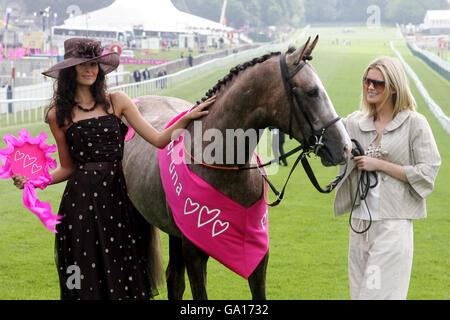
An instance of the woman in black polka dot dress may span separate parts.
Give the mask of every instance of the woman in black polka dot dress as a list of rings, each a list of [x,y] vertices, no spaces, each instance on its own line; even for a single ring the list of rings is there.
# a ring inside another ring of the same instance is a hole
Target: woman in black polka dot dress
[[[77,166],[67,184],[58,213],[64,216],[63,223],[56,226],[58,233],[56,237],[56,255],[62,298],[122,299],[147,299],[151,297],[153,285],[147,269],[145,246],[149,227],[128,199],[125,181],[120,163],[123,153],[124,137],[128,128],[113,114],[73,122],[65,133],[70,154]],[[79,289],[73,288],[76,284],[72,277],[76,272],[67,272],[70,266],[78,266],[81,279]]]
[[[130,98],[124,92],[106,93],[104,76],[118,67],[119,57],[115,52],[103,56],[100,41],[84,38],[74,38],[65,41],[65,59],[43,74],[58,79],[53,102],[47,113],[46,119],[55,138],[61,166],[51,173],[53,185],[68,180],[59,209],[59,215],[65,216],[56,228],[55,258],[60,281],[61,299],[151,299],[156,292],[156,270],[160,269],[155,257],[155,250],[150,241],[155,240],[149,225],[133,206],[128,196],[121,164],[127,128],[121,120],[123,115],[137,133],[150,143],[162,149],[171,141],[173,131],[184,128],[190,121],[208,114],[202,110],[214,102],[214,98],[208,100],[193,109],[167,130],[159,132],[145,121]],[[17,187],[22,188],[27,178],[14,175],[13,180]],[[153,254],[148,253],[153,249]]]

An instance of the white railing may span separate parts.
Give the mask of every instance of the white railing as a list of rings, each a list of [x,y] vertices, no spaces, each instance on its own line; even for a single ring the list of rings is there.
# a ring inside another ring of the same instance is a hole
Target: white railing
[[[49,105],[53,92],[54,81],[50,80],[38,84],[21,87],[17,87],[13,89],[13,99],[7,99],[7,88],[0,88],[0,128],[14,125],[37,122],[43,120],[45,107]],[[107,84],[112,85],[128,81],[131,76],[130,72],[113,72],[107,76]]]
[[[431,61],[441,68],[445,70],[449,73],[450,73],[450,63],[444,60],[437,56],[433,53],[429,51],[420,49],[417,45],[416,43],[412,43],[412,46],[414,50],[420,53],[425,56]]]
[[[5,112],[4,114],[0,113],[0,127],[7,127],[13,125],[37,122],[44,119],[44,115],[45,107],[49,105],[51,98],[29,98],[25,99],[0,100],[0,109],[5,107],[15,111],[13,112]]]
[[[450,135],[450,118],[443,112],[441,108],[432,98],[421,81],[417,75],[413,70],[406,62],[403,58],[401,54],[396,50],[392,41],[391,40],[390,44],[393,51],[397,56],[403,65],[407,73],[412,79],[429,108],[432,113],[436,118],[446,132]]]
[[[114,86],[109,88],[110,93],[118,90],[123,91],[133,98],[145,95],[152,95],[163,89],[172,88],[177,85],[200,75],[238,63],[271,52],[286,50],[288,45],[302,38],[309,27],[308,25],[297,38],[288,42],[264,45],[257,48],[239,52],[222,58],[217,58],[193,67],[185,69],[169,75],[144,81]],[[45,107],[50,103],[53,92],[53,82],[43,83],[41,88],[35,91],[40,92],[40,97],[29,97],[33,94],[29,91],[22,94],[28,98],[9,99],[0,99],[0,128],[15,125],[35,122],[43,120]],[[116,75],[113,73],[111,76],[113,82]],[[15,90],[15,97],[18,95]]]

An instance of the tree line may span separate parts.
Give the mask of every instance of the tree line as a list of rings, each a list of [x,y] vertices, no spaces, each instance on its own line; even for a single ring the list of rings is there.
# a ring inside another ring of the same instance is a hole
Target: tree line
[[[301,25],[304,20],[304,0],[228,0],[226,11],[227,25],[235,28],[239,28],[244,26],[255,27],[289,25],[296,27]],[[206,18],[215,21],[219,21],[224,0],[172,0],[173,4],[180,10]]]
[[[448,0],[319,0],[228,0],[226,13],[227,25],[235,28],[246,27],[288,26],[297,27],[310,23],[327,23],[331,24],[348,23],[364,23],[368,17],[367,9],[371,6],[378,6],[382,24],[408,23],[419,24],[423,22],[427,10],[450,9]],[[79,6],[83,13],[99,9],[112,4],[115,0],[76,0],[17,0],[5,2],[19,2],[28,13],[38,12],[49,6],[58,14],[58,23],[62,23],[68,17],[67,8],[74,3]],[[170,0],[180,10],[219,22],[222,7],[224,0]]]
[[[227,24],[232,27],[239,28],[247,25],[255,27],[274,25],[285,25],[300,26],[304,20],[304,9],[303,0],[228,0],[227,11]],[[62,24],[68,17],[67,8],[72,5],[77,5],[81,10],[84,13],[99,9],[111,5],[115,0],[76,0],[17,0],[5,2],[15,2],[21,4],[23,9],[30,14],[44,10],[46,7],[51,6],[53,12],[58,14],[57,23]],[[223,0],[170,0],[179,10],[215,21],[219,22]]]
[[[371,6],[377,6],[379,9],[380,19],[382,24],[409,24],[407,23],[418,24],[423,23],[425,15],[427,10],[445,10],[449,9],[449,4],[447,0],[323,0],[319,1],[313,0],[304,0],[304,4],[306,15],[305,23],[343,23],[347,22],[360,23],[364,23],[370,14],[367,9]]]
[[[247,24],[251,26],[289,25],[296,27],[309,23],[327,23],[331,24],[346,23],[365,23],[370,15],[367,9],[371,6],[378,6],[382,24],[419,24],[423,22],[427,10],[445,10],[450,8],[448,0],[319,0],[228,0],[227,16],[229,25],[236,28]],[[218,22],[223,0],[171,0],[180,9]]]

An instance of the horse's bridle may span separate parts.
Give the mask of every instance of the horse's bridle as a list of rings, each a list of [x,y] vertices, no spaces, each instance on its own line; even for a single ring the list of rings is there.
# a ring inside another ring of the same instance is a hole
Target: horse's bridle
[[[292,80],[295,75],[300,72],[307,63],[307,61],[313,58],[310,56],[304,57],[293,71],[289,72],[286,61],[286,53],[282,53],[280,59],[280,63],[282,79],[290,106],[289,129],[289,135],[292,140],[292,121],[294,118],[301,131],[304,140],[300,142],[304,150],[307,150],[316,154],[323,146],[322,140],[327,129],[342,119],[338,117],[328,123],[318,130],[315,129],[310,119],[302,102],[298,89]],[[298,106],[298,109],[310,127],[311,135],[309,138],[301,122],[295,106],[294,99]]]
[[[312,153],[317,155],[320,149],[324,146],[323,141],[323,137],[327,129],[338,122],[342,118],[338,117],[328,123],[318,130],[315,129],[306,111],[301,99],[298,89],[292,80],[294,76],[298,74],[312,57],[310,56],[304,57],[296,68],[291,72],[289,72],[286,61],[286,54],[282,53],[280,59],[280,63],[282,78],[287,96],[290,106],[289,135],[292,139],[292,119],[294,119],[301,131],[303,138],[301,145],[276,159],[260,165],[245,167],[221,167],[209,165],[197,160],[191,155],[189,155],[193,161],[211,169],[241,171],[245,170],[258,169],[263,177],[277,197],[277,200],[268,205],[272,207],[276,206],[283,200],[286,187],[293,172],[300,161],[311,182],[318,191],[322,193],[331,193],[345,176],[347,169],[347,162],[344,172],[340,175],[323,189],[320,186],[308,162],[307,157]],[[289,157],[302,150],[303,150],[295,162],[290,172],[281,192],[278,191],[269,180],[261,168],[277,162],[281,160]],[[303,117],[307,122],[310,128],[311,134],[309,138],[301,123],[295,105],[294,98]]]
[[[320,186],[307,159],[311,153],[318,154],[319,150],[324,146],[323,141],[323,137],[327,129],[338,122],[341,118],[337,117],[318,130],[315,129],[310,119],[302,102],[298,89],[292,80],[294,76],[298,74],[312,57],[308,56],[304,57],[293,71],[289,72],[286,61],[286,53],[281,53],[280,60],[281,74],[288,100],[290,105],[289,135],[292,139],[292,119],[296,119],[295,120],[302,133],[303,139],[300,146],[289,152],[284,156],[278,159],[286,158],[299,151],[303,150],[295,162],[281,193],[277,191],[264,175],[263,176],[273,191],[277,196],[277,200],[270,205],[274,206],[278,205],[283,199],[285,188],[292,173],[300,161],[311,182],[318,191],[322,193],[331,193],[345,176],[347,169],[346,164],[345,171],[323,189]],[[306,132],[301,123],[295,105],[294,98],[300,112],[310,127],[311,135],[308,139]]]

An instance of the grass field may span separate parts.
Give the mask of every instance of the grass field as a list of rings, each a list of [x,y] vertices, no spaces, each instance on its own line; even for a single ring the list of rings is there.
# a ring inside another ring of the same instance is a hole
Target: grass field
[[[333,195],[321,195],[313,188],[302,169],[298,169],[291,179],[284,202],[279,207],[270,209],[270,255],[267,280],[267,299],[349,299],[347,268],[348,234],[348,217],[333,218]],[[21,202],[21,192],[13,187],[11,181],[0,181],[0,299],[59,299],[59,292],[56,269],[54,265],[53,252],[54,235],[43,227],[34,215],[26,211]],[[433,130],[442,158],[442,165],[436,182],[434,191],[428,199],[428,218],[414,222],[415,249],[409,299],[450,299],[450,251],[449,192],[445,184],[450,178],[450,139],[434,118],[413,84],[413,92],[419,105],[419,111],[426,116]],[[315,51],[312,63],[325,85],[338,113],[343,117],[358,108],[362,73],[372,59],[381,55],[393,55],[389,45],[389,40],[398,40],[396,29],[369,30],[357,27],[352,34],[343,34],[340,28],[308,29],[310,35],[320,34],[321,39]],[[208,265],[208,293],[210,299],[250,299],[251,295],[246,281],[211,258]],[[394,44],[418,75],[436,102],[449,114],[450,84],[417,58],[412,55],[400,40]],[[161,95],[176,96],[192,102],[197,100],[225,74],[228,70],[219,70],[188,82],[174,89],[163,91]],[[49,201],[56,213],[64,187],[63,183],[38,192],[40,201]],[[322,168],[317,159],[312,164],[319,180],[324,185],[336,177],[336,168]],[[270,177],[276,186],[281,186],[288,173],[288,169],[282,166],[277,175]],[[48,128],[42,124],[27,127],[34,136],[43,130],[51,136]],[[162,234],[164,258],[166,264],[168,260],[168,237]],[[21,127],[0,130],[1,137],[7,133],[17,134]],[[166,288],[161,288],[158,299],[167,299]],[[289,140],[284,148],[291,149],[297,144]],[[185,299],[191,299],[190,289],[187,285]],[[343,39],[352,42],[349,46],[342,46]],[[339,46],[331,44],[339,37]],[[4,143],[0,142],[0,148],[4,148]]]

